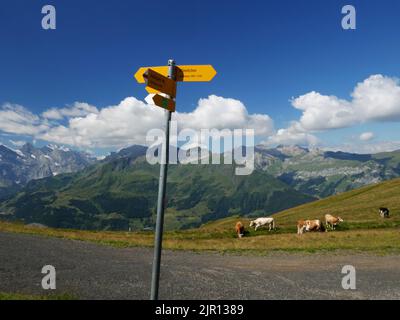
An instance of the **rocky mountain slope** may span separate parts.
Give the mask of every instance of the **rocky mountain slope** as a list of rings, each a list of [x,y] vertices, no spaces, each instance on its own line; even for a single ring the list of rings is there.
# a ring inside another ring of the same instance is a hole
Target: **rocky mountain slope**
[[[79,171],[94,163],[95,159],[89,155],[89,154],[54,145],[50,145],[40,148],[36,148],[31,144],[27,143],[19,149],[14,150],[0,144],[0,199],[5,197],[11,194],[27,184],[30,180],[45,178],[43,177],[55,176],[59,174],[75,172]]]
[[[347,191],[367,185],[392,179],[400,176],[400,151],[381,153],[373,155],[369,154],[364,155],[340,152],[325,151],[318,149],[310,150],[296,146],[290,147],[278,146],[277,148],[269,149],[261,146],[257,146],[255,154],[256,168],[264,171],[284,182],[301,192],[321,198]]]

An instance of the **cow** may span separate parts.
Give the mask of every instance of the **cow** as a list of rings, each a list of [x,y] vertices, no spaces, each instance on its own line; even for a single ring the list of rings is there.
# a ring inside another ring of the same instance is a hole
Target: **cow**
[[[270,231],[275,229],[275,223],[274,218],[268,217],[264,218],[259,218],[250,222],[250,227],[255,227],[255,232],[260,227],[268,225]]]
[[[244,225],[240,221],[236,223],[235,229],[238,236],[238,238],[242,238],[244,236],[245,228],[244,230]]]
[[[313,231],[319,231],[323,232],[325,231],[325,227],[324,226],[320,220],[316,219],[317,220],[307,220],[306,223],[306,231],[310,232]]]
[[[340,223],[344,221],[340,216],[336,217],[329,214],[326,214],[325,217],[326,228],[327,230],[329,226],[331,230],[335,230],[336,226]]]
[[[384,208],[382,207],[379,209],[380,215],[382,218],[389,218],[389,210],[388,208]]]
[[[306,228],[306,221],[303,220],[299,220],[297,223],[297,234],[303,234]]]
[[[298,234],[302,234],[305,232],[319,231],[321,232],[325,231],[325,227],[324,226],[320,220],[299,220],[297,224],[297,232]]]

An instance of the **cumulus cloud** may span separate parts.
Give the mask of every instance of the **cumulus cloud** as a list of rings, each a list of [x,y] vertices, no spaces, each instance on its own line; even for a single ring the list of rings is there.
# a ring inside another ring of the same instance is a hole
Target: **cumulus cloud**
[[[104,108],[97,112],[90,113],[83,117],[77,116],[69,118],[68,125],[61,125],[55,126],[37,137],[43,140],[80,147],[86,147],[90,148],[99,147],[121,147],[133,144],[143,144],[148,129],[162,127],[163,111],[159,108],[152,108],[143,102],[131,97],[125,99],[117,105]]]
[[[325,96],[313,91],[297,98],[292,101],[293,107],[302,111],[302,115],[300,119],[299,124],[303,130],[312,131],[317,131],[347,127],[355,123],[356,118],[355,111],[352,107],[350,102],[338,98],[334,96]]]
[[[249,114],[243,103],[238,100],[211,95],[208,98],[199,100],[197,108],[193,112],[185,113],[176,112],[175,118],[182,128],[190,128],[195,130],[208,129],[217,129],[221,130],[226,128],[229,129],[254,129],[256,136],[266,136],[272,134],[273,130],[273,121],[268,115],[262,114]]]
[[[292,125],[285,129],[279,129],[274,135],[270,136],[267,141],[262,142],[268,145],[299,145],[316,146],[320,144],[320,140],[316,136],[305,131],[301,128],[297,122],[293,122]]]
[[[318,131],[348,127],[357,124],[373,121],[400,121],[400,84],[398,79],[386,77],[382,75],[373,75],[357,85],[351,95],[352,99],[349,101],[341,99],[335,96],[328,96],[315,92],[308,93],[297,98],[292,101],[292,105],[303,112],[299,122],[302,127],[308,131]]]
[[[400,121],[400,84],[399,79],[395,78],[386,77],[382,75],[373,75],[361,83],[359,83],[352,94],[353,100],[352,104],[356,112],[356,116],[361,119],[361,122],[372,121]]]
[[[359,138],[362,141],[369,141],[373,139],[374,139],[375,136],[373,132],[365,132],[361,134]]]
[[[400,121],[400,84],[398,78],[392,78],[381,75],[373,75],[360,83],[358,83],[351,94],[351,100],[341,99],[332,95],[326,95],[313,91],[291,100],[292,106],[302,112],[300,119],[291,123],[289,128],[278,130],[275,136],[270,138],[269,142],[279,141],[289,144],[293,141],[300,140],[306,143],[311,135],[311,143],[315,142],[315,138],[312,134],[329,130],[351,127],[352,126],[370,122]],[[298,139],[302,137],[305,139]]]
[[[164,127],[164,110],[147,104],[132,97],[128,97],[116,105],[106,107],[100,110],[95,107],[85,103],[76,103],[70,107],[58,109],[53,108],[44,112],[40,117],[19,106],[13,106],[12,111],[8,110],[12,107],[3,106],[4,118],[8,118],[8,122],[0,125],[0,130],[11,133],[28,135],[41,140],[84,148],[119,148],[134,144],[146,144],[146,136],[149,130]],[[196,108],[191,112],[177,112],[173,114],[173,120],[177,120],[179,130],[190,128],[195,130],[208,129],[254,129],[256,136],[266,136],[273,133],[273,121],[269,116],[261,114],[249,114],[245,106],[240,101],[212,95],[205,99],[200,99]],[[15,126],[10,127],[10,119],[14,119]]]

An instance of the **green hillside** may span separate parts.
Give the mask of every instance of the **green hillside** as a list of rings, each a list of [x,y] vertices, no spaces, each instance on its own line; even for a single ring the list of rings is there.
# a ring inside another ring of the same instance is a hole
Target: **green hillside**
[[[339,230],[364,229],[391,228],[400,226],[400,179],[392,180],[351,191],[283,211],[274,215],[275,220],[280,232],[295,232],[297,221],[301,219],[324,219],[324,215],[328,213],[343,218],[345,222],[339,227]],[[202,226],[203,230],[225,230],[231,227],[240,217],[239,216],[208,223]],[[390,209],[391,217],[388,219],[382,219],[378,212],[380,207],[386,207]],[[247,224],[250,219],[242,218],[241,220]],[[258,233],[265,233],[265,230]]]

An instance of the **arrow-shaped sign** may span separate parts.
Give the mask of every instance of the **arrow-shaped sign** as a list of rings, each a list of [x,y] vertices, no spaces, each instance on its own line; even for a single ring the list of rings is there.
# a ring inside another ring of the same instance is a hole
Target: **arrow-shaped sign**
[[[176,106],[175,100],[169,99],[158,94],[156,94],[153,98],[154,104],[160,107],[168,110],[172,112],[175,112]]]
[[[176,67],[176,81],[189,82],[206,82],[210,81],[214,78],[217,73],[212,65],[185,65]],[[138,83],[145,83],[145,78],[144,80],[143,75],[149,68],[164,76],[168,75],[168,66],[158,66],[156,67],[142,67],[136,72],[135,77]]]
[[[176,102],[172,99],[166,98],[168,97],[163,96],[163,94],[149,94],[145,99],[145,101],[149,104],[153,104],[162,108],[168,110],[172,112],[175,112],[176,108]]]
[[[209,82],[214,78],[217,73],[215,69],[214,69],[212,65],[189,65],[187,66],[178,66],[176,73],[176,81],[191,82]]]
[[[149,93],[153,93],[155,91],[151,90],[149,92],[148,88],[155,89],[157,93],[158,92],[161,92],[167,94],[175,99],[176,95],[176,81],[173,80],[151,69],[148,69],[143,75],[143,76],[146,81],[147,86],[146,89]]]
[[[151,69],[156,72],[164,76],[167,76],[168,74],[168,66],[163,66],[159,67],[142,67],[138,69],[134,76],[138,83],[144,83],[146,82],[144,77],[143,76],[147,70]]]

